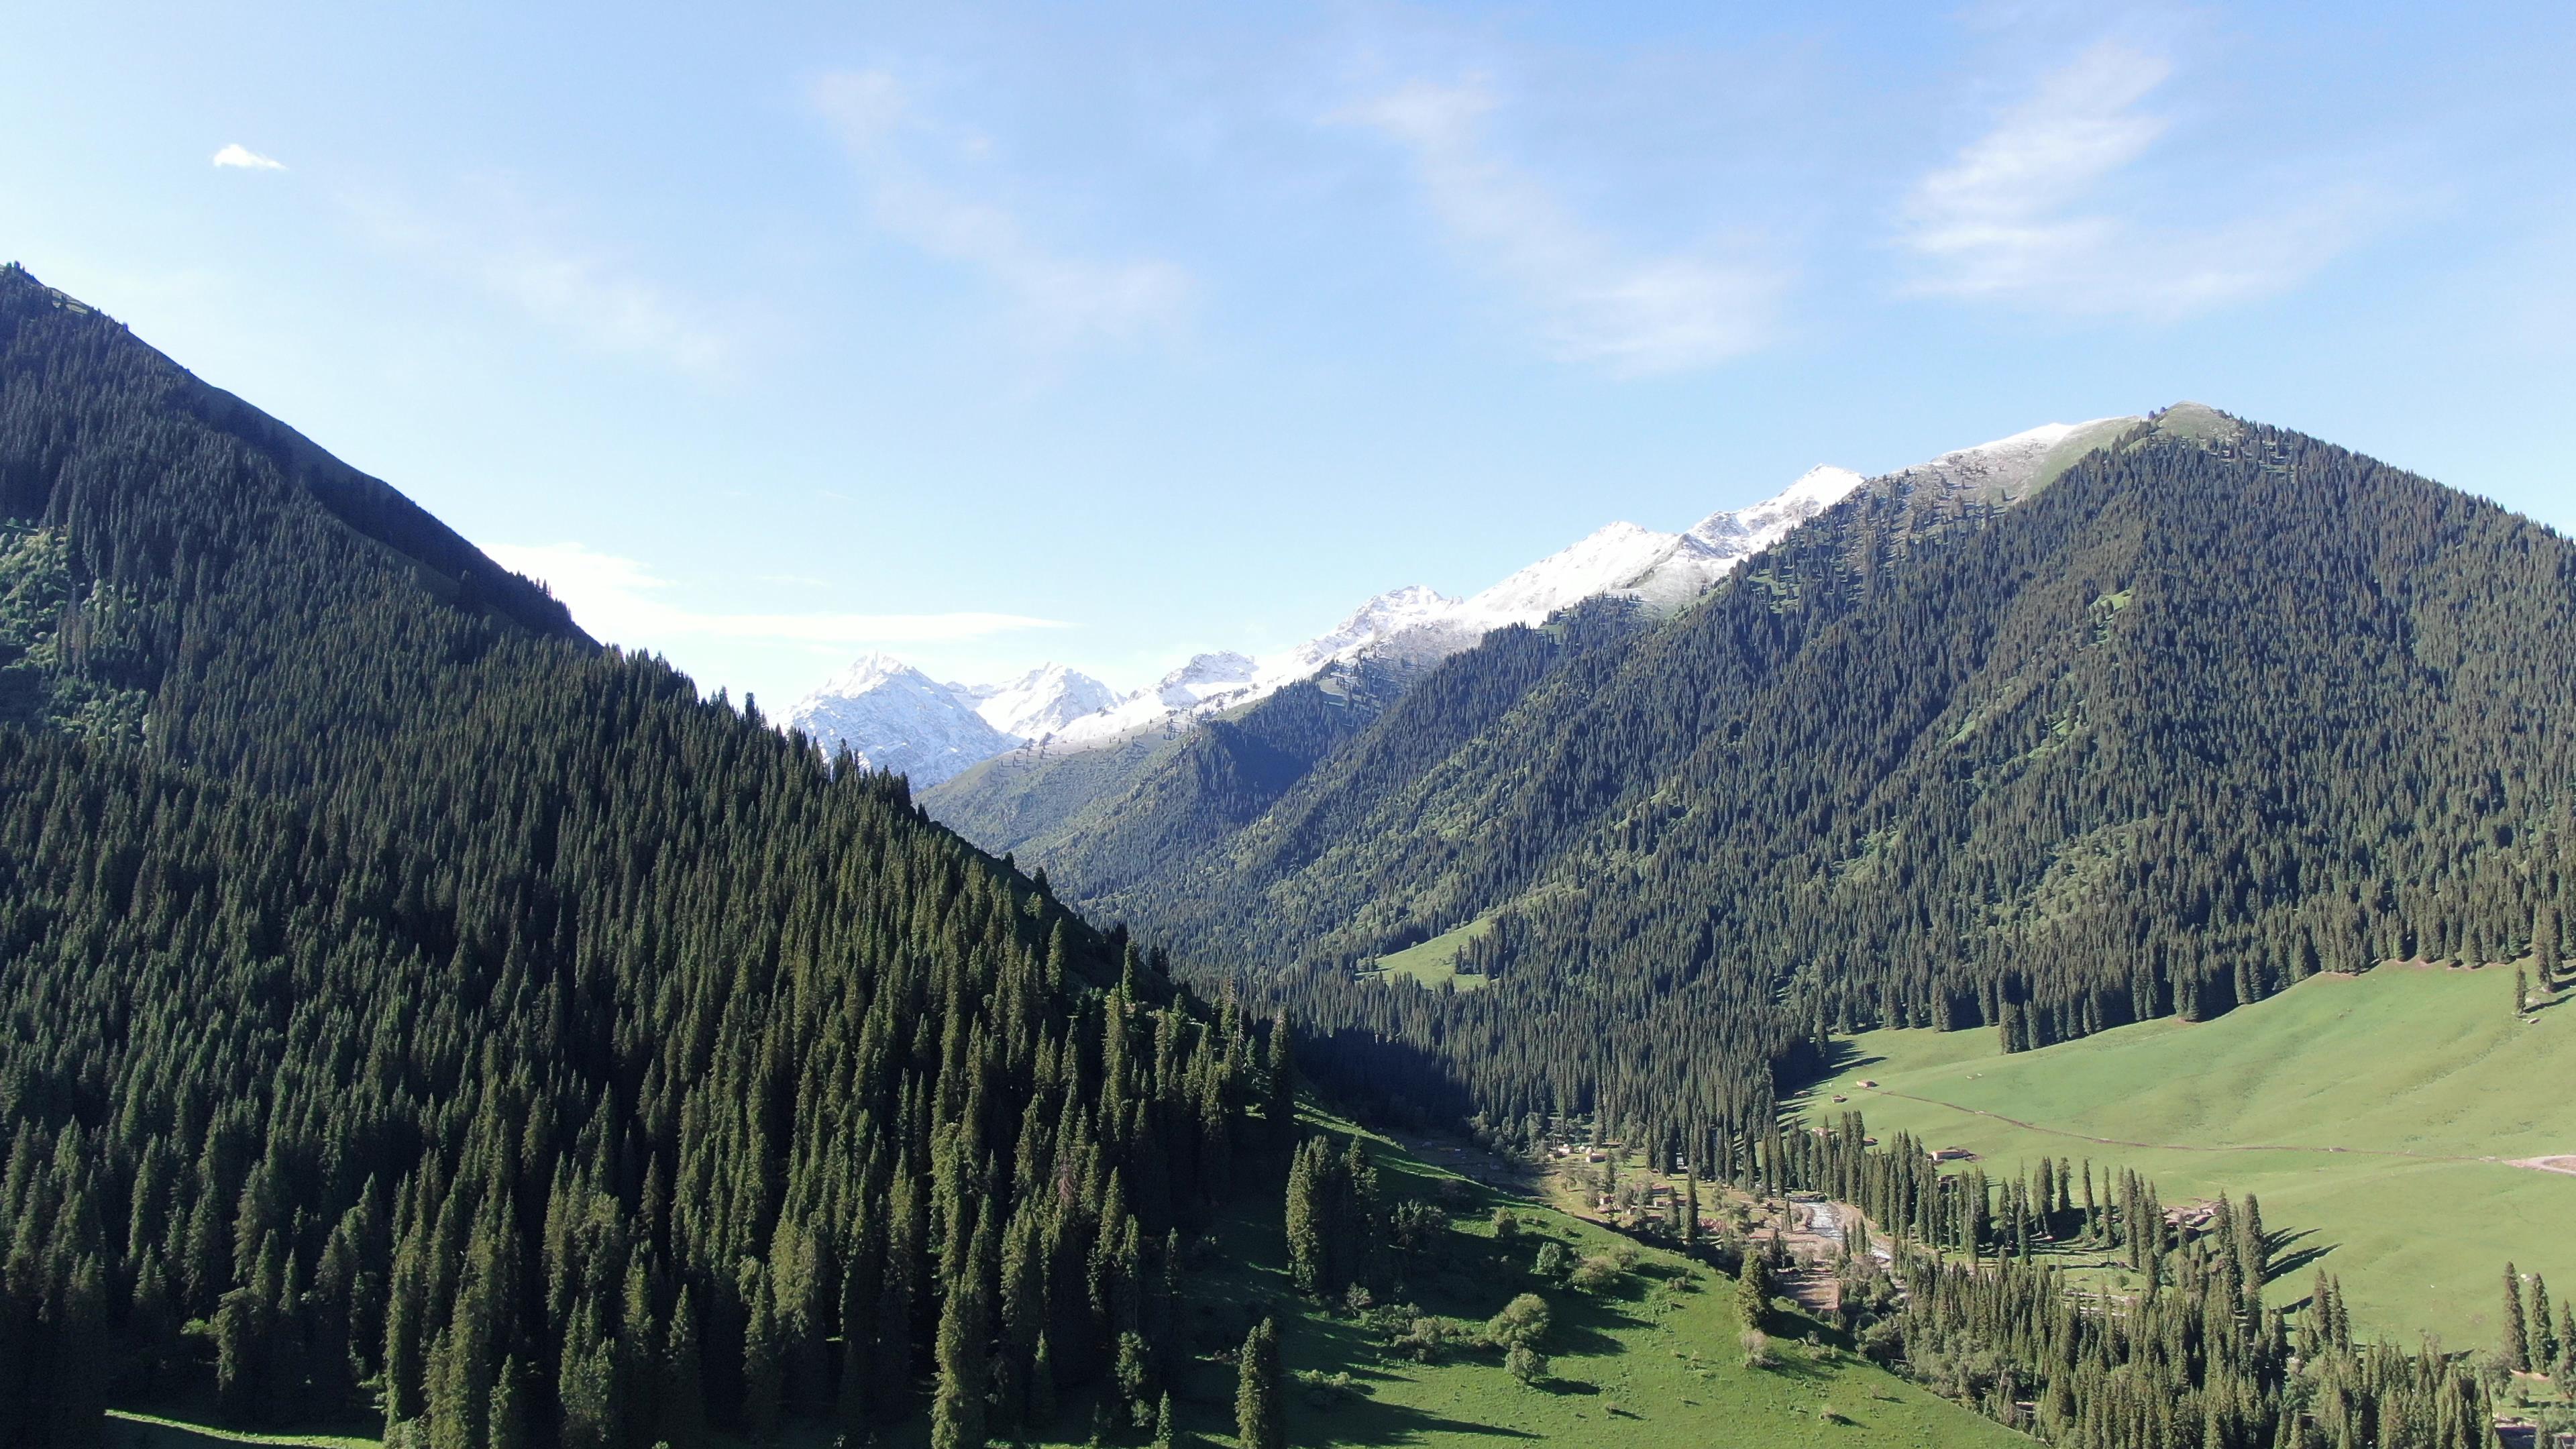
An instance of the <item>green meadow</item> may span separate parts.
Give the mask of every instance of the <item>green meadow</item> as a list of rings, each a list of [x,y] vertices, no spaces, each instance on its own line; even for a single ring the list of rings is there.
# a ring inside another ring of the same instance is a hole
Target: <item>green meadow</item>
[[[1289,1434],[1292,1444],[1463,1446],[1526,1443],[1655,1446],[1968,1446],[2028,1441],[1891,1375],[1844,1349],[1796,1337],[1821,1332],[1794,1319],[1775,1326],[1776,1369],[1744,1366],[1733,1281],[1702,1264],[1562,1214],[1519,1194],[1467,1182],[1372,1133],[1361,1132],[1391,1189],[1416,1196],[1457,1195],[1452,1229],[1389,1297],[1468,1328],[1480,1326],[1517,1294],[1536,1291],[1550,1303],[1549,1378],[1527,1386],[1507,1373],[1498,1354],[1461,1348],[1428,1365],[1389,1352],[1354,1315],[1302,1300],[1288,1286],[1281,1202],[1244,1201],[1221,1228],[1218,1259],[1233,1266],[1209,1273],[1198,1307],[1202,1343],[1237,1338],[1259,1312],[1275,1313],[1285,1329]],[[1532,1265],[1550,1239],[1581,1256],[1634,1248],[1636,1266],[1614,1290],[1592,1295],[1541,1280]],[[1212,1442],[1231,1443],[1232,1370],[1202,1361],[1183,1409],[1184,1425]],[[1494,1206],[1511,1206],[1523,1225],[1516,1240],[1498,1242],[1488,1222]],[[1317,1117],[1307,1125],[1343,1137],[1359,1129],[1344,1120]]]
[[[1457,953],[1470,942],[1491,933],[1493,922],[1487,917],[1378,958],[1374,966],[1382,979],[1408,978],[1428,988],[1448,983],[1460,991],[1481,989],[1490,984],[1489,976],[1459,973],[1456,969]]]
[[[2509,967],[2473,971],[2390,965],[2357,977],[2323,976],[2209,1022],[2155,1021],[2008,1057],[1991,1032],[1876,1031],[1851,1039],[1847,1065],[1800,1103],[1811,1114],[1860,1109],[1876,1135],[1906,1130],[1933,1146],[1966,1147],[1989,1173],[2011,1176],[2043,1155],[2145,1174],[2170,1206],[2218,1193],[2259,1195],[2266,1228],[2289,1237],[2281,1256],[2299,1267],[2273,1284],[2275,1302],[2303,1298],[2317,1268],[2338,1274],[2356,1319],[2378,1334],[2407,1338],[2428,1330],[2455,1348],[2491,1347],[2501,1303],[2500,1273],[2507,1259],[2576,1292],[2576,1176],[2515,1166],[2513,1160],[2576,1153],[2576,1004],[2563,999],[2516,1019]]]

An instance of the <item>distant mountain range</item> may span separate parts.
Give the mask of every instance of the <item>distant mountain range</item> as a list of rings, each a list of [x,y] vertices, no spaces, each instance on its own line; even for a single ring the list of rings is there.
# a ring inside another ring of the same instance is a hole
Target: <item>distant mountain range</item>
[[[871,766],[908,775],[916,788],[929,788],[1014,749],[1053,754],[1102,749],[1146,738],[1171,736],[1208,717],[1251,704],[1283,688],[1361,660],[1408,670],[1432,665],[1472,647],[1497,627],[1537,624],[1573,604],[1601,597],[1631,597],[1653,615],[1667,614],[1696,598],[1743,561],[1850,494],[1864,479],[1847,469],[1819,465],[1770,498],[1741,509],[1715,512],[1678,534],[1616,521],[1464,600],[1418,584],[1389,590],[1364,602],[1332,629],[1285,651],[1258,657],[1229,649],[1199,653],[1147,687],[1123,695],[1096,679],[1052,662],[1004,684],[941,683],[888,654],[867,653],[796,703],[786,720],[834,754],[844,749]],[[2135,419],[2045,426],[1943,456],[1912,471],[1952,478],[1973,493],[2004,496],[2027,489]]]

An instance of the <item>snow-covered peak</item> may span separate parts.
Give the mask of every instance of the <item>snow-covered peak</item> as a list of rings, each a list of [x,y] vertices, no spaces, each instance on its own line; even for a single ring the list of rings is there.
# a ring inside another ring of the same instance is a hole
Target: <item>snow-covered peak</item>
[[[1805,472],[1780,494],[1740,509],[1713,513],[1690,528],[1686,536],[1729,564],[1771,545],[1797,526],[1845,498],[1864,481],[1857,472],[1822,464]]]
[[[1331,630],[1292,649],[1259,661],[1258,679],[1273,687],[1311,676],[1329,666],[1370,651],[1421,628],[1443,626],[1458,612],[1461,602],[1422,585],[1409,585],[1375,595]]]
[[[946,687],[890,655],[871,653],[862,656],[792,707],[784,723],[802,731],[832,755],[847,750],[867,765],[907,775],[915,785],[926,788],[1013,744]]]
[[[1673,553],[1681,537],[1622,521],[1604,526],[1573,545],[1520,570],[1468,599],[1462,611],[1488,629],[1514,623],[1536,623],[1565,606],[1636,583]]]
[[[1251,683],[1259,669],[1254,658],[1235,651],[1218,651],[1194,655],[1188,662],[1164,676],[1149,691],[1160,703],[1173,708],[1189,708],[1236,691]]]
[[[899,680],[908,684],[916,679],[921,686],[935,690],[943,688],[898,658],[881,652],[871,651],[862,654],[822,684],[808,699],[823,695],[852,695],[861,694]]]
[[[2015,499],[2048,482],[2070,462],[2138,421],[2136,417],[2111,417],[2076,424],[2050,423],[1985,443],[1950,451],[1916,467],[1900,470],[1899,476],[1927,478],[1953,490],[1999,501]]]
[[[949,686],[950,691],[974,702],[977,714],[1000,733],[1020,739],[1044,738],[1076,720],[1116,704],[1117,696],[1106,684],[1052,661],[1000,686]]]

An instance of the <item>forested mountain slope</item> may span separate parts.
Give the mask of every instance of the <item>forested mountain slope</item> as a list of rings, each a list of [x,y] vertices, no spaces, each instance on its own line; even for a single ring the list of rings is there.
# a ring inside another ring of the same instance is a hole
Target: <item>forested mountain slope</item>
[[[537,587],[498,571],[414,506],[192,379],[120,327],[13,268],[0,272],[0,640],[12,722],[0,730],[0,1244],[0,1443],[95,1442],[101,1398],[207,1394],[237,1423],[364,1415],[378,1392],[399,1435],[442,1446],[683,1444],[708,1423],[765,1432],[785,1415],[835,1421],[856,1436],[929,1406],[952,1433],[1012,1432],[1085,1383],[1149,1403],[1174,1352],[1175,1233],[1205,1220],[1232,1163],[1263,1049],[1238,1016],[1191,1014],[1143,957],[919,814],[900,779],[840,768],[659,664],[595,648]]]
[[[1671,624],[1581,648],[1501,635],[1456,660],[1317,767],[1223,844],[1181,857],[1082,849],[1031,852],[1068,892],[1199,955],[1290,968],[1276,988],[1353,1044],[1352,1071],[1436,1110],[1540,1111],[1594,1105],[1666,1128],[1766,1118],[1772,1064],[1849,1025],[1998,1025],[2013,1046],[2038,1044],[2144,1016],[2216,1014],[2317,970],[2409,955],[2501,959],[2558,944],[2576,885],[2568,866],[2576,732],[2576,548],[2528,520],[2340,448],[2185,405],[2074,464],[2049,488],[2004,507],[1903,474],[1880,480],[1794,534]],[[1352,964],[1481,917],[1495,917],[1492,989],[1452,998],[1350,981]]]

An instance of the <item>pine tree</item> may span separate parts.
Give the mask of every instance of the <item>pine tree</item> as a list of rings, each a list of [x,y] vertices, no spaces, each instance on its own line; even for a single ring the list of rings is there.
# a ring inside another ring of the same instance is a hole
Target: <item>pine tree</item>
[[[1744,1252],[1737,1282],[1737,1291],[1739,1314],[1745,1329],[1758,1331],[1764,1328],[1769,1318],[1770,1278],[1760,1254],[1749,1250]]]
[[[486,1425],[486,1449],[528,1449],[529,1442],[526,1418],[527,1392],[524,1373],[515,1357],[505,1356],[495,1378]]]
[[[1056,1374],[1050,1345],[1045,1335],[1041,1332],[1033,1359],[1028,1391],[1028,1410],[1027,1419],[1029,1427],[1042,1432],[1052,1427],[1058,1415]]]
[[[2551,1372],[2558,1363],[2561,1347],[2545,1280],[2538,1272],[2531,1275],[2529,1322],[2529,1348],[2526,1360],[2532,1372]]]
[[[783,1412],[785,1364],[781,1330],[770,1275],[754,1260],[746,1263],[745,1274],[749,1313],[744,1330],[742,1422],[754,1437],[766,1438],[776,1432]]]
[[[952,1284],[942,1306],[936,1341],[937,1386],[932,1411],[932,1449],[979,1449],[988,1442],[985,1421],[985,1391],[988,1374],[985,1315],[979,1288],[971,1280]]]
[[[682,1287],[669,1326],[666,1348],[667,1377],[662,1389],[663,1419],[660,1436],[676,1443],[690,1442],[705,1429],[705,1419],[702,1357],[698,1336],[698,1325],[690,1288]]]
[[[1287,1441],[1282,1413],[1283,1389],[1278,1333],[1274,1321],[1266,1318],[1249,1332],[1240,1352],[1236,1401],[1237,1439],[1243,1449],[1285,1449]]]
[[[2509,1261],[2504,1270],[2502,1327],[2499,1356],[2507,1368],[2515,1372],[2526,1372],[2531,1366],[2528,1351],[2529,1338],[2520,1279],[2513,1265]]]
[[[1315,1139],[1293,1156],[1286,1188],[1285,1227],[1291,1279],[1301,1291],[1315,1295],[1325,1291],[1328,1253],[1325,1190],[1320,1139]]]

